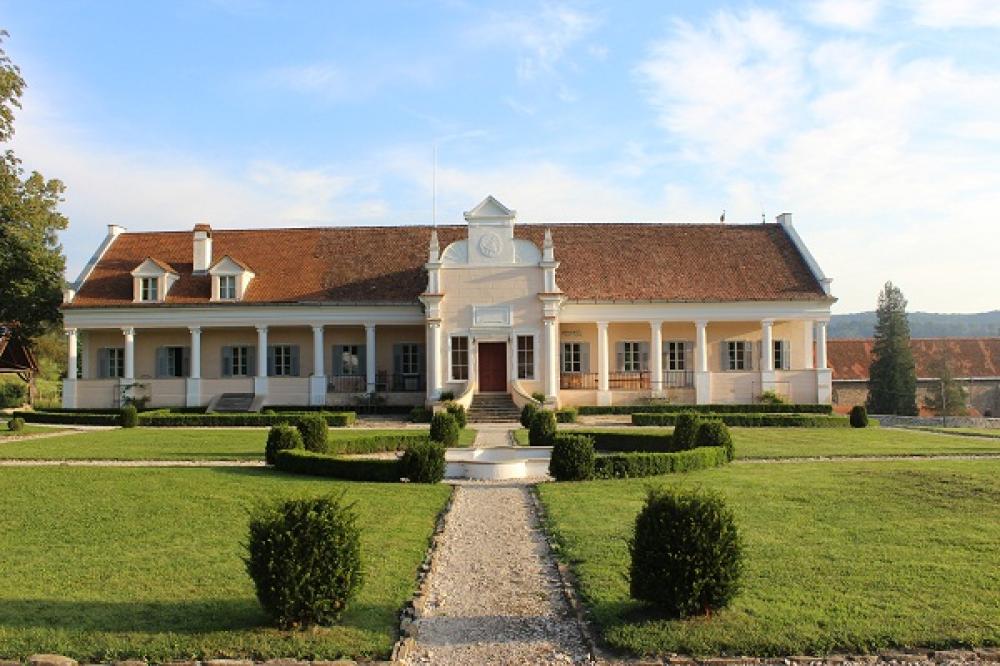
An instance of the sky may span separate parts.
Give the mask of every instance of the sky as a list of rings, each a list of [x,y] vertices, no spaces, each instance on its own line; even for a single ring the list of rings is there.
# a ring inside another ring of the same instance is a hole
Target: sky
[[[65,181],[69,229],[61,236],[73,280],[113,222],[130,230],[187,229],[202,221],[218,228],[431,223],[436,146],[436,222],[455,224],[488,193],[516,210],[520,221],[633,221],[706,222],[759,223],[790,211],[797,229],[834,285],[835,313],[873,309],[881,285],[889,279],[902,288],[912,311],[969,312],[1000,309],[1000,3],[995,0],[822,0],[791,2],[474,2],[468,1],[265,2],[261,0],[84,1],[0,1],[0,26],[11,34],[3,45],[28,81],[13,147],[28,168]]]

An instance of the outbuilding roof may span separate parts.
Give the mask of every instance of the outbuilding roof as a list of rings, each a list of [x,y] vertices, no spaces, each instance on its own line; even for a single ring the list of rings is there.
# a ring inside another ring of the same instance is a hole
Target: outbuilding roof
[[[556,281],[570,301],[731,302],[735,301],[830,300],[782,225],[603,223],[520,224],[515,225],[515,236],[542,246],[545,229],[551,229],[559,267]],[[416,303],[427,284],[425,268],[431,226],[212,230],[213,252],[218,258],[227,255],[255,269],[243,303]],[[133,306],[132,269],[146,257],[154,256],[168,263],[180,276],[167,295],[166,304],[209,304],[211,292],[210,276],[192,272],[193,231],[122,233],[116,238],[89,275],[68,308]],[[437,227],[442,248],[467,236],[466,225]]]
[[[1000,337],[982,338],[929,338],[911,339],[910,346],[918,378],[934,378],[939,375],[938,366],[942,359],[946,359],[954,377],[973,378],[1000,377]],[[869,339],[832,339],[827,342],[828,361],[834,381],[868,381],[874,340]]]

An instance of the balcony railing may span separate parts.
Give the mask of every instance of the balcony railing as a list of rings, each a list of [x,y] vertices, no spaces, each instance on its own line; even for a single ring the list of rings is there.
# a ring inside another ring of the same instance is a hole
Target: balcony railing
[[[596,390],[598,387],[598,373],[568,372],[570,373],[563,372],[560,376],[560,389],[567,390]]]
[[[608,380],[608,386],[610,390],[621,390],[625,391],[648,390],[652,388],[652,374],[647,371],[628,372],[617,371],[609,373]],[[598,373],[564,372],[560,374],[560,389],[567,390],[597,390],[599,385]],[[664,371],[663,376],[663,388],[687,388],[693,386],[693,371]]]
[[[367,391],[367,384],[365,376],[350,375],[352,376],[338,376],[329,378],[327,389],[328,393],[363,393]]]
[[[380,371],[375,374],[375,393],[396,392],[420,392],[426,390],[426,379],[424,375],[397,374]],[[367,389],[367,380],[365,376],[353,375],[349,376],[330,377],[328,381],[328,393],[365,393]]]
[[[609,390],[626,390],[630,391],[639,390],[647,390],[651,388],[650,379],[652,374],[648,371],[620,372],[609,372]]]
[[[689,388],[693,386],[693,371],[668,371],[663,372],[663,388]]]

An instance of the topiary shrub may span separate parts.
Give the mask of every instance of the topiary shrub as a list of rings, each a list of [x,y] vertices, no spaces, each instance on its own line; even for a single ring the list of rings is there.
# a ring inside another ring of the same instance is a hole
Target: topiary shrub
[[[445,405],[446,411],[454,417],[460,429],[464,429],[467,424],[467,415],[465,407],[455,402],[450,402]]]
[[[269,431],[265,448],[265,462],[269,465],[274,465],[277,452],[283,450],[304,448],[302,437],[298,429],[288,425],[275,425]]]
[[[120,413],[121,428],[134,428],[138,426],[139,421],[138,412],[135,406],[131,404],[129,404],[121,408]]]
[[[558,409],[555,413],[556,419],[558,423],[574,423],[577,421],[578,411],[576,407],[568,407],[566,408]]]
[[[730,430],[722,421],[713,420],[711,421],[701,421],[696,432],[695,443],[695,447],[721,447],[725,449],[727,461],[733,461],[735,454],[735,450]]]
[[[460,434],[460,429],[454,415],[447,412],[439,412],[432,417],[430,428],[430,440],[441,443],[446,447],[453,447],[457,445]]]
[[[414,444],[407,448],[400,461],[400,475],[414,483],[439,483],[444,477],[446,465],[445,456],[445,447],[440,443],[431,441]]]
[[[768,390],[763,392],[762,392],[758,398],[758,403],[765,405],[782,405],[788,403],[785,397],[773,390]]]
[[[418,423],[430,423],[432,416],[432,411],[426,407],[422,406],[416,406],[410,412],[409,417],[411,422]]]
[[[532,399],[539,405],[544,405],[546,397],[544,393],[540,392],[533,392],[531,395]]]
[[[454,391],[442,391],[439,398],[441,401],[446,402],[454,400]]]
[[[529,402],[522,407],[520,418],[521,425],[526,428],[530,428],[533,417],[539,410],[537,403]]]
[[[323,415],[318,413],[302,415],[296,422],[296,426],[300,434],[304,448],[309,451],[320,453],[324,453],[328,452],[328,423],[326,419]]]
[[[850,412],[850,423],[853,428],[865,428],[869,426],[869,421],[866,407],[863,405],[854,405]]]
[[[595,462],[594,442],[592,438],[581,435],[560,434],[554,438],[553,448],[549,468],[549,474],[558,481],[579,481],[593,478]]]
[[[18,434],[23,433],[25,426],[25,422],[23,418],[18,417],[14,417],[9,420],[7,424],[8,430],[13,433]]]
[[[630,593],[632,597],[655,605],[669,617],[680,618],[725,607],[738,592],[743,568],[742,558],[743,548],[733,514],[719,495],[698,492],[654,489],[649,491],[645,504],[636,519],[634,535],[630,541]]]
[[[362,583],[360,533],[352,505],[343,505],[342,497],[292,500],[260,508],[251,516],[245,563],[247,571],[253,580],[259,602],[280,628],[289,628],[334,624],[340,617]]]
[[[552,446],[557,427],[554,413],[549,410],[539,410],[533,416],[529,430],[529,444],[532,446]]]
[[[685,450],[694,448],[695,444],[695,439],[700,421],[699,416],[695,413],[688,412],[676,415],[673,436],[673,444],[675,450]]]

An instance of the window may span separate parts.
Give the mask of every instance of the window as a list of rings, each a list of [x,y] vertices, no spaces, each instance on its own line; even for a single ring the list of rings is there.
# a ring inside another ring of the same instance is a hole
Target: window
[[[158,291],[158,277],[144,277],[140,279],[140,301],[147,302],[157,301],[159,296]]]
[[[750,341],[729,341],[724,344],[725,355],[723,361],[723,369],[733,371],[752,370],[753,365],[752,360],[752,353],[753,343]]]
[[[787,370],[790,366],[790,357],[788,344],[788,340],[773,340],[773,367],[777,370]]]
[[[687,370],[687,355],[688,343],[682,341],[678,342],[665,342],[664,359],[664,366],[667,371],[683,371]]]
[[[469,374],[469,351],[468,338],[464,336],[453,336],[451,339],[451,375],[453,380],[468,380]]]
[[[292,376],[297,375],[297,368],[295,368],[293,347],[290,345],[275,345],[270,348],[271,357],[270,361],[271,369],[270,375],[274,376]]]
[[[236,300],[236,276],[230,275],[219,276],[219,300]]]
[[[626,341],[622,343],[622,356],[621,369],[625,372],[638,372],[642,370],[642,362],[641,343],[636,341]]]
[[[534,336],[528,335],[517,336],[517,372],[518,379],[534,379]]]
[[[171,346],[157,349],[157,367],[156,372],[158,377],[171,377],[175,378],[184,377],[189,374],[187,366],[189,362],[188,348],[179,346]]]
[[[124,348],[104,348],[99,351],[99,373],[101,377],[110,378],[119,378],[124,377]]]
[[[343,376],[362,376],[362,351],[363,347],[360,345],[342,345],[338,347],[340,353],[334,358],[334,363],[338,364],[339,369],[339,373],[334,373]]]
[[[568,342],[563,343],[562,366],[563,373],[578,373],[583,371],[582,350],[582,343],[576,342]]]
[[[401,345],[401,374],[406,375],[419,375],[420,361],[419,345],[412,343],[405,343]]]
[[[252,371],[252,348],[247,346],[223,347],[223,376],[249,376]]]

